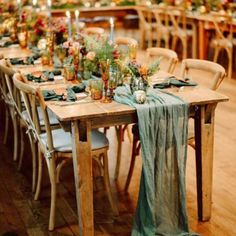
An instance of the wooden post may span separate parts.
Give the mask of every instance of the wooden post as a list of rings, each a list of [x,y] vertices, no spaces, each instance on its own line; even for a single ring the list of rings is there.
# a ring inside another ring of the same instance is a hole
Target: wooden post
[[[207,221],[210,219],[211,215],[212,192],[213,162],[214,133],[214,119],[215,109],[217,104],[215,102],[214,104],[204,105],[197,107],[198,108],[195,115],[195,133],[196,149],[195,147],[196,153],[196,167],[197,189],[198,211],[198,216],[199,220],[203,221]]]
[[[94,236],[94,228],[93,205],[93,187],[92,180],[93,182],[92,173],[92,166],[91,143],[91,123],[88,121],[72,121],[72,128],[73,162],[75,182],[78,217],[80,233],[81,236]]]

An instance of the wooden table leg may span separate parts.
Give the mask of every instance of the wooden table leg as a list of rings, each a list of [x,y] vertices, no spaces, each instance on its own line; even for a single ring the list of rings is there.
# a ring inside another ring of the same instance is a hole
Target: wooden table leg
[[[198,31],[199,35],[199,45],[198,43],[199,49],[199,59],[204,59],[206,58],[205,53],[206,46],[205,39],[206,41],[205,34],[204,25],[204,21],[199,20],[198,29],[199,33]]]
[[[92,167],[91,144],[91,123],[88,121],[80,122],[82,121],[73,121],[72,124],[73,160],[74,174],[75,179],[76,195],[78,215],[78,219],[80,231],[80,235],[87,236],[94,236],[94,228],[93,205],[93,188]]]
[[[213,158],[214,136],[214,119],[215,109],[217,104],[210,104],[208,105],[199,106],[195,114],[195,138],[196,144],[195,148],[196,152],[196,166],[197,188],[198,210],[198,216],[199,220],[204,221],[208,221],[211,216],[212,192],[212,187],[213,165]]]

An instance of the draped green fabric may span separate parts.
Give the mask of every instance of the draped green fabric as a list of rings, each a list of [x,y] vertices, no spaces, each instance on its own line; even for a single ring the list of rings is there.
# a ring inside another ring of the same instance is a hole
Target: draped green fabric
[[[118,87],[115,94],[115,101],[122,103],[127,104],[136,108],[138,117],[138,123],[141,145],[143,166],[142,171],[138,204],[136,211],[132,232],[132,236],[143,236],[162,235],[171,236],[194,235],[189,232],[188,221],[186,209],[185,184],[185,171],[187,151],[188,115],[188,105],[179,98],[173,95],[157,90],[149,89],[147,93],[147,100],[145,104],[137,104],[132,96],[128,87]]]

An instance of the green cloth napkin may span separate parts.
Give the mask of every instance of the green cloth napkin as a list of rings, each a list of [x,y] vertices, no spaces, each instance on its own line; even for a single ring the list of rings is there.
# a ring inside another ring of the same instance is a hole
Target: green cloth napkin
[[[77,99],[76,95],[72,88],[67,88],[67,101],[76,101]]]
[[[78,84],[80,85],[76,85],[70,88],[72,89],[74,93],[80,93],[85,91],[86,86],[82,83]]]
[[[63,95],[58,95],[54,92],[56,91],[50,90],[42,90],[42,94],[44,98],[45,101],[50,101],[48,100],[56,101],[60,101],[64,100],[63,97]]]
[[[2,47],[8,47],[16,43],[13,42],[11,41],[7,41],[1,44],[0,45]]]
[[[136,104],[134,97],[131,93],[130,88],[122,86],[116,89],[114,99],[118,102],[129,105],[136,108],[138,119],[138,125],[141,145],[142,157],[142,176],[141,174],[139,197],[132,232],[132,236],[153,236],[157,235],[168,236],[184,236],[197,235],[189,231],[187,212],[186,207],[185,174],[187,151],[188,123],[188,105],[178,97],[158,90],[148,89],[146,102],[143,104]]]
[[[41,76],[37,77],[31,74],[27,74],[26,76],[28,81],[33,81],[38,83],[50,81],[54,81],[54,73],[51,71],[43,71],[43,74],[46,78],[46,80],[41,78],[43,77]]]
[[[11,58],[10,61],[12,65],[33,65],[35,60],[37,60],[40,56],[40,55],[36,53],[36,54],[33,55],[26,58],[27,59],[17,58]]]
[[[196,86],[197,84],[197,83],[186,78],[185,80],[179,80],[172,77],[169,77],[171,78],[167,78],[163,83],[154,84],[153,87],[153,88],[157,88],[161,89],[168,88],[172,86],[178,87],[187,86]]]
[[[41,76],[37,77],[31,74],[27,74],[26,77],[28,81],[38,82],[37,83],[43,82],[43,79],[42,81]]]

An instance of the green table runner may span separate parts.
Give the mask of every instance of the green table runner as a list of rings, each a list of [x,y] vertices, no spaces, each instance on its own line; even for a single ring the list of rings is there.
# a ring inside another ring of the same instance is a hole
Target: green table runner
[[[187,152],[188,116],[188,105],[179,98],[173,95],[160,91],[156,91],[149,89],[147,95],[147,100],[145,104],[137,104],[132,96],[128,87],[117,87],[115,95],[115,101],[122,103],[127,104],[137,109],[138,123],[141,145],[143,163],[138,204],[136,211],[132,232],[132,236],[141,236],[164,235],[172,236],[194,235],[189,232],[188,221],[186,209],[185,184],[185,171]]]

